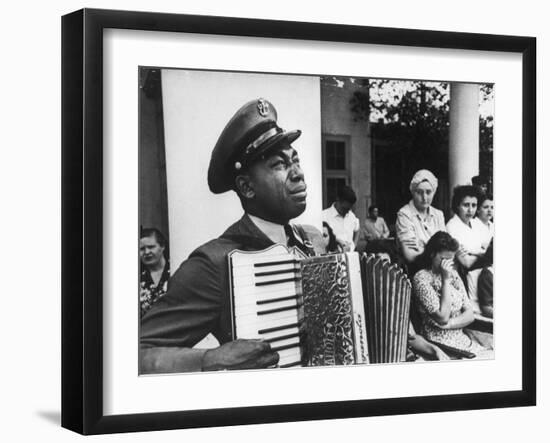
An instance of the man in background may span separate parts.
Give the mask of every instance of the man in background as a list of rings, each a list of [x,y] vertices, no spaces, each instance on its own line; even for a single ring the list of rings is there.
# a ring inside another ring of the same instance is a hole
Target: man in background
[[[352,211],[352,209],[357,199],[356,195],[352,188],[347,186],[338,189],[337,200],[328,208],[322,212],[322,218],[331,228],[336,236],[336,240],[345,252],[350,252],[355,250],[359,237],[360,229],[359,220]]]
[[[388,238],[390,234],[388,227],[385,221],[382,217],[379,217],[379,211],[377,205],[371,205],[368,209],[368,214],[367,218],[365,222],[365,238],[369,241]]]

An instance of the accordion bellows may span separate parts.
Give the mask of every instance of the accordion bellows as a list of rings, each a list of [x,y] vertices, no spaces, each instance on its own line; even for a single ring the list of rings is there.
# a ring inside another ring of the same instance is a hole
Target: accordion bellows
[[[361,269],[367,328],[367,334],[370,351],[370,362],[375,363],[387,363],[405,361],[406,357],[411,293],[411,284],[407,277],[400,268],[380,259],[375,259],[374,255],[363,255],[361,259]]]
[[[263,251],[252,252],[232,251],[229,255],[233,328],[233,338],[261,338],[268,341],[280,354],[279,367],[338,365],[403,361],[405,357],[410,297],[410,283],[399,269],[371,256],[346,253],[312,257],[305,257],[293,248],[289,249],[282,245],[275,245]]]

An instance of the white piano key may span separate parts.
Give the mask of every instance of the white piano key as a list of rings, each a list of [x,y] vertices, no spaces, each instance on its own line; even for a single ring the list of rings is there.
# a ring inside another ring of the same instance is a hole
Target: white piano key
[[[259,316],[255,313],[250,313],[239,315],[238,311],[235,311],[237,319],[237,325],[241,324],[245,325],[247,324],[257,324],[264,327],[260,328],[263,329],[268,328],[279,325],[277,323],[283,324],[288,318],[288,323],[291,323],[292,319],[297,319],[298,315],[297,310],[290,310],[269,314]]]
[[[293,348],[285,350],[279,352],[279,360],[278,364],[279,366],[296,362],[301,360],[301,351],[299,347],[295,347],[297,348]]]
[[[268,319],[285,318],[293,312],[297,314],[297,309],[298,309],[296,305],[289,305],[289,306],[281,308],[275,312],[266,312],[265,310],[259,311],[254,307],[250,308],[236,309],[235,312],[238,317],[246,318],[249,322],[265,323]]]
[[[252,294],[244,296],[239,295],[234,301],[234,306],[237,306],[253,304],[260,302],[259,307],[263,304],[269,304],[273,300],[277,300],[283,298],[294,297],[298,296],[296,288],[291,288],[281,291],[269,291],[263,292],[259,294],[253,295]]]
[[[263,295],[268,296],[273,293],[280,292],[286,292],[290,294],[296,293],[299,287],[298,282],[294,281],[268,286],[259,286],[237,287],[234,291],[234,299],[238,299],[242,297],[256,296],[257,299],[262,299]]]
[[[289,345],[293,345],[298,346],[300,345],[299,338],[300,337],[293,337],[287,339],[270,342],[271,348],[275,350],[277,348]]]

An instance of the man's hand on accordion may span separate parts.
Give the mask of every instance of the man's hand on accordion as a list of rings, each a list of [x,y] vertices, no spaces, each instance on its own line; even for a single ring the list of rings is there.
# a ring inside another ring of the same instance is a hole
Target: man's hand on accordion
[[[215,349],[210,349],[204,354],[202,366],[203,371],[207,371],[231,369],[257,369],[275,366],[279,360],[279,354],[271,349],[270,344],[262,340],[242,339],[238,339],[234,341],[226,343]]]

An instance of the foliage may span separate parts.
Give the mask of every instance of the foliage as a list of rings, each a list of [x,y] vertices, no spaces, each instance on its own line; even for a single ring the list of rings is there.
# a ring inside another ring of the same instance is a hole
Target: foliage
[[[447,157],[449,137],[449,114],[450,84],[445,82],[432,82],[379,79],[371,79],[364,82],[364,87],[354,93],[350,101],[350,108],[356,121],[370,121],[373,129],[373,137],[384,141],[391,148],[397,148],[401,150],[404,162],[408,170],[424,167],[431,169],[442,178],[447,176]],[[480,118],[480,173],[492,177],[493,131],[493,115],[481,113]],[[493,85],[485,84],[480,87],[480,103],[492,102],[494,95]]]

